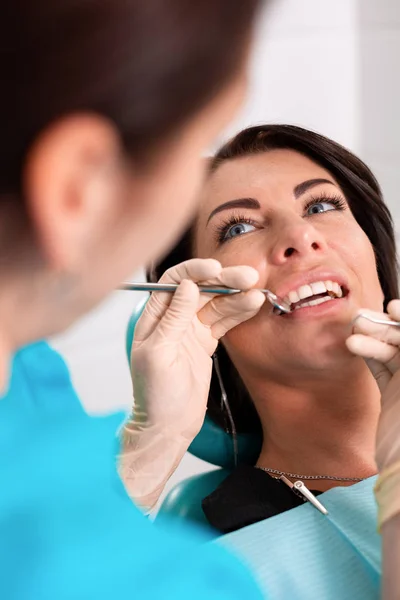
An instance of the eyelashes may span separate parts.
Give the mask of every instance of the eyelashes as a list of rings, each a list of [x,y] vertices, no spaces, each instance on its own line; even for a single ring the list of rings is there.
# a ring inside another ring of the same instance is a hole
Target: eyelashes
[[[308,209],[317,204],[322,203],[327,203],[331,204],[335,206],[336,210],[344,210],[348,207],[343,197],[337,194],[328,195],[324,193],[318,196],[312,196],[306,203],[303,209],[306,213]]]
[[[256,222],[248,217],[239,214],[237,215],[231,215],[227,220],[223,222],[219,225],[215,227],[215,236],[219,245],[227,241],[227,236],[230,229],[236,225],[243,224],[247,224],[252,226],[257,227]]]
[[[345,211],[348,207],[346,201],[338,194],[331,194],[321,193],[323,194],[313,196],[307,200],[303,208],[304,216],[309,217],[313,217],[330,212]],[[231,228],[240,224],[246,224],[252,226],[256,229],[261,228],[260,223],[249,217],[243,214],[230,215],[225,221],[214,227],[214,236],[218,245],[220,245],[232,239],[227,237]],[[306,214],[310,209],[315,206],[323,203],[328,203],[336,208],[326,211],[322,211]],[[233,237],[242,237],[241,235]]]

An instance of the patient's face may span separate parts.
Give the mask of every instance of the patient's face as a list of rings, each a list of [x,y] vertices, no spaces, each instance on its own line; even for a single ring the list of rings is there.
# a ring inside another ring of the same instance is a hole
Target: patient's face
[[[305,370],[325,369],[351,359],[344,342],[351,330],[351,322],[360,307],[382,310],[383,296],[377,274],[374,253],[369,239],[353,217],[343,193],[330,173],[301,154],[287,150],[270,151],[224,162],[209,179],[204,190],[195,234],[195,254],[201,257],[216,257],[224,266],[244,264],[253,266],[259,273],[259,287],[268,288],[292,304],[292,314],[278,317],[267,301],[256,317],[230,331],[224,338],[224,342],[233,359],[253,369],[284,376],[288,368]]]

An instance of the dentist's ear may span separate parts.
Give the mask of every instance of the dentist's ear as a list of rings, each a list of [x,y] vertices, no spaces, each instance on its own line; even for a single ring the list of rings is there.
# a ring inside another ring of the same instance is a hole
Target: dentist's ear
[[[90,243],[92,237],[99,234],[98,227],[99,219],[105,220],[112,210],[118,188],[121,183],[122,165],[120,144],[116,129],[105,119],[99,116],[88,114],[80,114],[67,117],[53,124],[37,139],[28,155],[24,174],[23,187],[29,213],[35,229],[36,238],[41,252],[50,267],[61,271],[74,272],[85,255],[85,249]]]

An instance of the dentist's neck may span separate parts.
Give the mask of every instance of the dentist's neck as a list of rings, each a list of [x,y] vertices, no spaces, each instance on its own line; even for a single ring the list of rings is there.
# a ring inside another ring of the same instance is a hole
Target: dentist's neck
[[[276,383],[257,381],[245,381],[254,401],[263,426],[264,440],[261,453],[257,464],[287,472],[299,473],[303,475],[331,475],[341,477],[367,477],[377,472],[374,457],[376,432],[380,409],[380,394],[376,383],[364,362],[356,360],[348,373],[342,372],[340,377],[335,373],[331,376],[301,381],[296,381],[296,387]],[[317,489],[329,489],[333,483],[324,482]]]
[[[44,338],[54,332],[48,325],[49,321],[54,329],[53,315],[55,303],[45,279],[41,281],[40,277],[19,276],[9,273],[0,277],[0,397],[6,392],[9,382],[11,364],[13,355],[19,348]]]
[[[25,307],[21,310],[20,303],[16,301],[18,294],[15,287],[10,280],[5,281],[4,278],[0,278],[0,377],[0,398],[7,390],[9,381],[12,356],[16,350],[18,346],[24,344],[24,322],[31,309],[29,299],[27,298]]]

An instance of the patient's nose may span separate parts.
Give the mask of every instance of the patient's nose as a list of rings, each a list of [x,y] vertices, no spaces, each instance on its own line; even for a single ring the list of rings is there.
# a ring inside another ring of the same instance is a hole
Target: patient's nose
[[[316,255],[323,252],[326,247],[326,243],[323,235],[307,220],[300,218],[294,222],[286,222],[277,233],[277,241],[272,248],[271,253],[270,260],[272,264],[281,265],[287,262]]]

